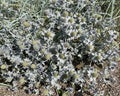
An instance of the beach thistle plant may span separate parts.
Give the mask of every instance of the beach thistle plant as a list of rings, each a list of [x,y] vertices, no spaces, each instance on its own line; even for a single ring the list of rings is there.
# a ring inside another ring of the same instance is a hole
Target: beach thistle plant
[[[119,60],[119,32],[115,29],[116,23],[112,12],[106,16],[104,15],[101,7],[97,0],[16,0],[0,0],[0,61],[0,83],[3,83],[11,85],[10,89],[14,90],[22,88],[29,94],[37,94],[41,95],[40,88],[46,89],[42,93],[47,96],[59,95],[62,96],[68,96],[68,94],[77,93],[81,92],[83,93],[87,90],[92,91],[95,96],[104,96],[97,91],[96,89],[95,91],[97,79],[100,74],[102,82],[107,82],[104,80],[110,76],[105,70],[110,71],[113,66],[114,68]]]

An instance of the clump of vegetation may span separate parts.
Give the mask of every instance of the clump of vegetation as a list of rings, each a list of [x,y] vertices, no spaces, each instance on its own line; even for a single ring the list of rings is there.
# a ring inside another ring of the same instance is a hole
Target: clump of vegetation
[[[80,94],[85,91],[92,90],[95,96],[99,95],[103,95],[104,93],[97,91],[96,84],[96,80],[99,74],[102,74],[103,78],[102,77],[103,82],[106,82],[106,78],[110,78],[109,73],[110,70],[115,67],[116,63],[119,59],[119,44],[117,40],[120,33],[113,29],[116,25],[114,20],[111,16],[105,16],[102,11],[99,3],[94,0],[24,0],[2,0],[0,3],[0,21],[1,19],[0,26],[0,69],[0,81],[6,84],[11,85],[10,88],[14,90],[21,88],[30,93],[40,94],[40,89],[41,87],[45,89],[44,94],[47,95],[52,95],[55,91],[57,95],[58,94],[63,94],[63,96],[67,96],[75,92]],[[101,71],[102,68],[105,71]]]

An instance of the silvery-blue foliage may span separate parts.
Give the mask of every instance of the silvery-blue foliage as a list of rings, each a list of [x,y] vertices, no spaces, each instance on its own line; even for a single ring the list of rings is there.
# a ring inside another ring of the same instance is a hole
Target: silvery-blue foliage
[[[4,81],[4,83],[12,85],[12,89],[22,88],[26,90],[30,93],[35,93],[39,94],[39,89],[41,85],[48,90],[50,90],[48,94],[52,94],[52,90],[53,86],[57,90],[64,90],[64,85],[66,85],[65,89],[68,93],[72,93],[74,91],[84,91],[84,85],[88,83],[88,90],[92,87],[96,95],[97,94],[101,94],[95,91],[96,79],[99,73],[103,73],[99,69],[104,68],[107,70],[116,64],[115,62],[119,56],[118,52],[119,50],[119,45],[117,41],[116,41],[118,37],[119,33],[114,30],[115,23],[109,16],[104,18],[100,6],[93,0],[48,0],[50,1],[44,0],[47,2],[47,6],[45,7],[44,11],[39,14],[35,14],[30,13],[29,9],[25,9],[25,12],[19,9],[21,5],[22,7],[22,3],[20,2],[11,1],[11,2],[4,0],[5,1],[0,3],[0,8],[2,8],[0,11],[0,68],[1,66],[0,73],[0,80]],[[29,8],[32,7],[31,3],[35,1],[28,1],[25,8]],[[108,76],[108,73],[103,72],[104,76],[102,77]],[[38,13],[42,9],[36,9]],[[80,85],[79,89],[75,88]],[[41,17],[38,16],[41,15]]]

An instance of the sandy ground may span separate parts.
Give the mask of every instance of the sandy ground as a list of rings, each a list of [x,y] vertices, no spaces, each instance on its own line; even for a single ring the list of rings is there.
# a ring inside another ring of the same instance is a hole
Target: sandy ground
[[[115,78],[115,82],[114,83],[107,86],[106,85],[105,91],[106,89],[106,94],[110,93],[108,94],[110,95],[104,95],[107,96],[120,96],[120,62],[119,62],[117,67],[115,71],[111,72],[113,78]]]
[[[115,71],[111,72],[113,78],[115,78],[115,82],[114,83],[109,85],[99,84],[97,84],[101,86],[97,86],[102,90],[105,90],[105,92],[104,96],[120,96],[120,61]],[[26,94],[23,90],[20,90],[16,92],[14,92],[6,90],[5,86],[4,89],[1,85],[0,87],[0,96],[39,96],[37,95],[30,95]],[[90,96],[92,95],[88,95],[86,94],[83,96]],[[43,96],[42,94],[41,96]],[[94,96],[93,94],[92,96]]]
[[[29,95],[24,92],[25,91],[20,90],[16,92],[14,92],[6,90],[6,88],[4,88],[0,87],[0,96],[37,96],[35,95]]]

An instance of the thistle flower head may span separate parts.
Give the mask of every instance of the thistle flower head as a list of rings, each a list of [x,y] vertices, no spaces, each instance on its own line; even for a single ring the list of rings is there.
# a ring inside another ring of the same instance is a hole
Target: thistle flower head
[[[49,59],[53,56],[52,55],[51,53],[47,53],[46,55],[45,53],[45,59],[47,60],[51,60]]]
[[[7,67],[7,65],[6,64],[2,64],[0,68],[2,69],[6,69]]]
[[[28,21],[24,21],[23,24],[24,27],[30,27],[30,23]]]
[[[69,16],[69,12],[68,11],[64,11],[63,13],[63,17],[68,17]]]

